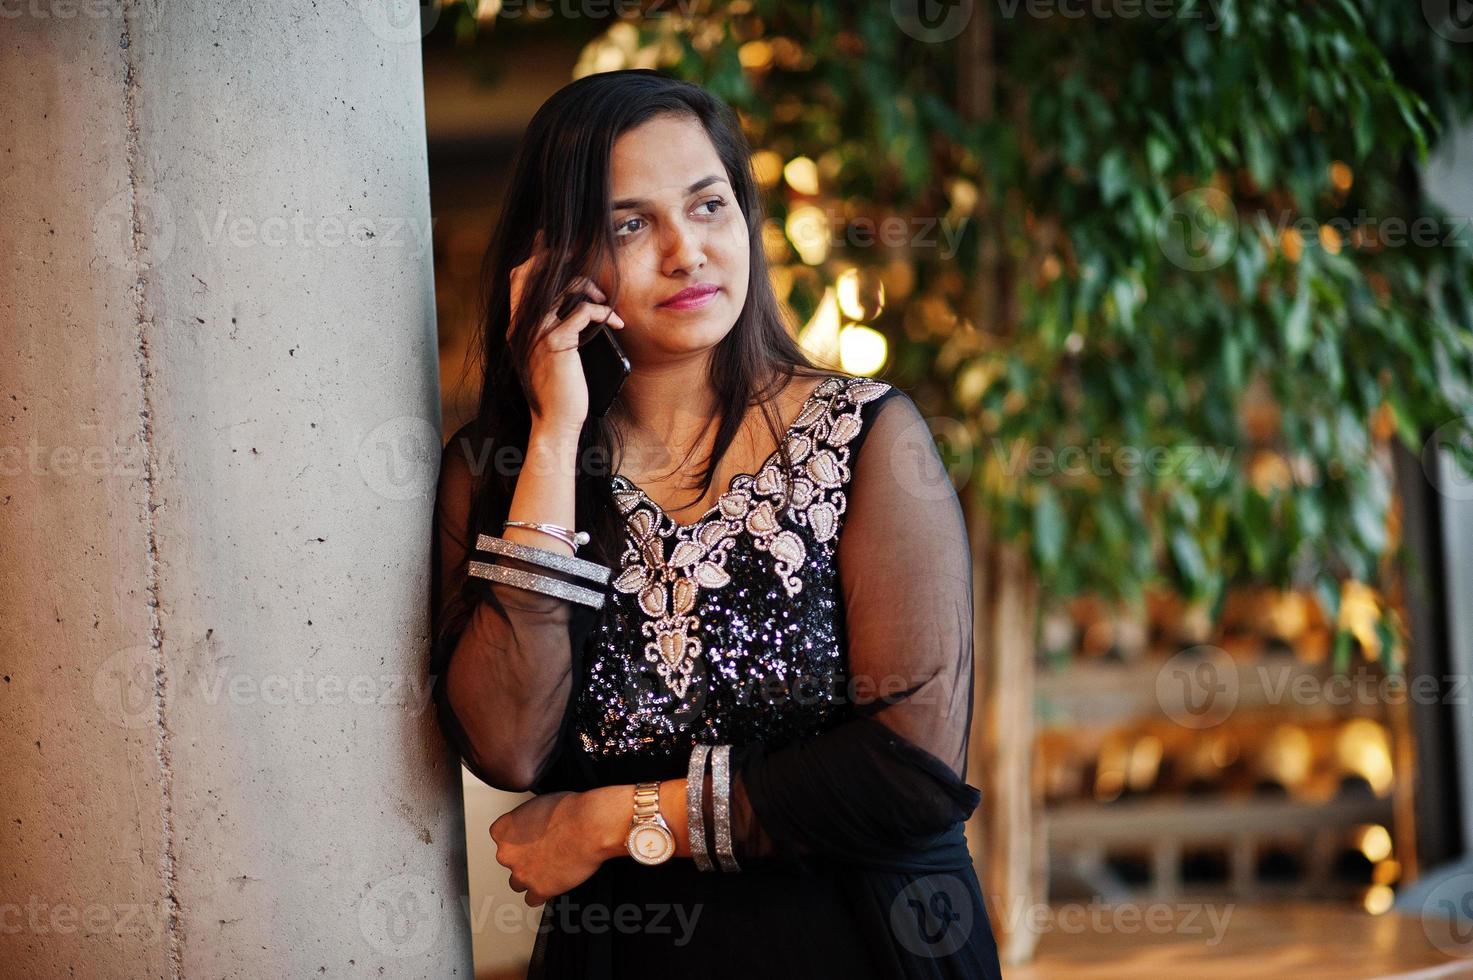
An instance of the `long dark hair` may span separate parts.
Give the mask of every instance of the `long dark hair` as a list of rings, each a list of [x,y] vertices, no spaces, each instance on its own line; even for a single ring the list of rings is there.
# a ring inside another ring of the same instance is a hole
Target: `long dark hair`
[[[611,155],[618,136],[660,114],[682,114],[700,122],[719,156],[747,223],[750,269],[748,291],[742,311],[711,357],[708,378],[717,400],[720,422],[695,500],[708,494],[717,466],[753,404],[760,405],[789,476],[793,476],[780,422],[768,398],[794,377],[832,374],[813,365],[793,339],[785,312],[772,290],[761,237],[764,214],[751,164],[751,150],[730,107],[701,87],[646,68],[593,74],[570,83],[547,100],[535,114],[517,152],[504,207],[483,262],[479,348],[483,357],[483,381],[476,418],[465,430],[471,462],[481,461],[470,511],[471,530],[498,535],[508,512],[516,477],[528,443],[532,414],[525,368],[541,320],[573,280],[612,256],[616,247],[611,218]],[[616,424],[607,417],[587,420],[580,435],[575,510],[577,526],[592,536],[579,556],[617,568],[623,539],[622,519],[615,507],[609,477],[622,445]],[[529,277],[509,336],[511,270],[531,256],[535,232],[540,228],[551,258]],[[513,447],[518,466],[483,465]],[[609,304],[617,307],[618,281],[609,294]]]

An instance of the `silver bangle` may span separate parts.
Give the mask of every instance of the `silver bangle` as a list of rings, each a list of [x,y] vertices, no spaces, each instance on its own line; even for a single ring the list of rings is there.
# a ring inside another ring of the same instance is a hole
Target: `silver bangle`
[[[508,520],[503,522],[503,530],[507,527],[521,527],[541,532],[557,538],[572,547],[575,552],[578,547],[587,543],[590,539],[589,533],[582,531],[578,531],[553,524],[541,522],[529,522]]]
[[[591,579],[601,584],[607,584],[613,571],[606,566],[574,557],[480,533],[477,539],[477,550],[508,556],[547,567],[554,570]]]
[[[686,784],[688,833],[691,855],[698,870],[705,872],[714,871],[715,867],[709,857],[706,844],[703,797],[706,763],[710,748],[708,744],[698,743],[692,746]]]
[[[735,872],[740,870],[732,852],[729,798],[730,787],[729,783],[730,773],[729,769],[730,745],[718,745],[712,751],[713,798],[715,851],[722,870],[726,872]]]
[[[603,606],[605,598],[604,594],[551,577],[500,565],[471,560],[468,564],[468,574],[480,578],[550,595],[599,609]]]

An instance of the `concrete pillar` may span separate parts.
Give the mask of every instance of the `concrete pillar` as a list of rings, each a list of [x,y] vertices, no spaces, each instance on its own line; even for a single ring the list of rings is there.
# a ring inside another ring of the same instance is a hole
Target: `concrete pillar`
[[[417,6],[405,0],[228,4],[147,0],[0,0],[0,645],[0,972],[16,977],[469,977],[460,781],[428,708],[426,589],[438,420],[432,277]]]

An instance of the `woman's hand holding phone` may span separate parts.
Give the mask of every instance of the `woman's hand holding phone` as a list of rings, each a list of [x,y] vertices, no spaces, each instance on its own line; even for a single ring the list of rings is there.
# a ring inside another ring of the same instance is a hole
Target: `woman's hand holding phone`
[[[547,312],[539,323],[537,340],[530,353],[526,376],[541,410],[534,409],[533,425],[578,434],[589,411],[588,387],[579,353],[580,333],[593,322],[607,322],[610,327],[621,330],[625,323],[612,308],[606,305],[607,295],[587,276],[574,280],[559,300],[559,306],[566,304],[574,294],[581,293],[586,297],[560,318],[557,307]],[[539,230],[531,257],[511,271],[511,323],[515,320],[530,273],[548,255]]]

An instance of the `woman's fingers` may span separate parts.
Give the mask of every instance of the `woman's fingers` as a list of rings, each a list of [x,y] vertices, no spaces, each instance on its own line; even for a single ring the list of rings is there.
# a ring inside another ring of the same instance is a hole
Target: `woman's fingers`
[[[513,892],[524,893],[524,902],[531,908],[545,903],[547,897],[540,892],[531,888],[527,882],[513,874],[509,879],[509,884]]]
[[[566,319],[558,322],[555,312],[544,318],[542,340],[555,352],[577,347],[578,338],[584,328],[592,322],[605,321],[617,328],[623,328],[623,319],[610,307],[595,303],[585,302],[574,308]]]
[[[595,319],[607,322],[617,329],[623,329],[624,321],[606,304],[608,296],[590,277],[582,276],[573,280],[560,295],[553,309],[543,318],[541,332],[545,337],[557,319],[557,312],[567,297],[581,292],[588,298],[569,314],[569,318],[576,317],[584,305],[595,306]],[[514,313],[523,290],[525,278],[533,261],[538,256],[535,252],[533,257],[513,270],[513,298],[512,309]],[[509,322],[505,335],[509,340],[513,327],[513,323]],[[509,319],[514,322],[514,315]]]
[[[593,301],[602,303],[607,301],[607,296],[601,288],[590,278],[585,275],[574,280],[565,292],[584,291]]]

